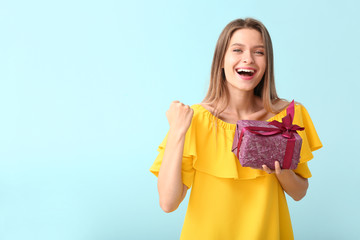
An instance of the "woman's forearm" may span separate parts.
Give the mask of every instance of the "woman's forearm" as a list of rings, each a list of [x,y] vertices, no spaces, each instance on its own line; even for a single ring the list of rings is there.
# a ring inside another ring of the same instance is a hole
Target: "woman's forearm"
[[[308,179],[302,177],[296,174],[294,171],[286,169],[282,169],[280,168],[280,164],[277,160],[275,163],[275,170],[272,170],[265,165],[263,165],[263,170],[270,174],[274,173],[285,192],[290,196],[296,201],[298,201],[302,199],[306,194],[308,187]]]
[[[279,172],[275,172],[275,174],[278,178],[279,182],[286,193],[290,196],[296,201],[298,201],[302,199],[306,194],[308,187],[308,179],[306,179],[296,174],[294,171],[290,170],[284,170],[284,169]]]
[[[166,212],[171,212],[177,209],[179,205],[184,198],[187,190],[187,188],[182,182],[181,170],[182,164],[182,158],[185,139],[185,133],[174,130],[170,128],[168,136],[162,163],[160,169],[158,177],[158,188],[160,203],[161,208]]]

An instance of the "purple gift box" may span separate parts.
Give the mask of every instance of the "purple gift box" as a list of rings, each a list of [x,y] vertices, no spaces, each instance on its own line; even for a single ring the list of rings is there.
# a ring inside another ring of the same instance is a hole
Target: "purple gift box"
[[[238,120],[235,134],[232,148],[232,152],[238,157],[240,164],[244,167],[249,167],[257,169],[263,169],[262,165],[266,165],[273,170],[275,169],[275,161],[279,161],[281,169],[296,169],[300,159],[300,154],[302,142],[302,139],[297,132],[298,131],[304,130],[304,128],[292,124],[294,113],[294,101],[292,101],[287,109],[287,115],[282,120],[282,122],[274,121],[270,122],[250,120]]]

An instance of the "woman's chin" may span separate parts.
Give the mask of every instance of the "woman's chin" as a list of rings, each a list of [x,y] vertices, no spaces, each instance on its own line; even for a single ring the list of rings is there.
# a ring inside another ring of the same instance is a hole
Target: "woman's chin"
[[[246,92],[253,92],[258,83],[257,83],[253,81],[242,81],[232,82],[228,81],[227,84],[230,91],[232,90]]]

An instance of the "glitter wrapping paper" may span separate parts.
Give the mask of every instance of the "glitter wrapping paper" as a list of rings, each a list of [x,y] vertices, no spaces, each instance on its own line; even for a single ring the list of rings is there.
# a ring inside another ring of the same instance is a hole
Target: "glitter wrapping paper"
[[[249,131],[244,130],[239,151],[239,158],[240,164],[244,167],[249,167],[257,169],[262,169],[263,164],[267,165],[270,169],[275,170],[275,161],[279,161],[281,169],[283,166],[284,160],[288,139],[281,134],[278,134],[267,136],[258,135]],[[244,127],[258,127],[273,128],[274,130],[278,130],[278,128],[268,124],[270,123],[265,121],[245,120],[239,120],[237,124],[235,135],[233,143],[232,152],[237,156],[237,149],[239,138]],[[300,154],[302,142],[302,138],[295,131],[293,134],[293,141],[295,141],[291,163],[289,169],[296,169],[300,159]]]

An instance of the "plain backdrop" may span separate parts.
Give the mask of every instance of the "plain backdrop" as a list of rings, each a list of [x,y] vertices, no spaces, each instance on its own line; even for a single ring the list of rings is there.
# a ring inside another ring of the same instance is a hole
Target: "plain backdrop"
[[[103,240],[128,239],[179,239],[186,210],[188,195],[177,211],[166,215],[159,207],[156,179],[148,170],[157,156],[157,148],[168,130],[168,123],[165,114],[172,100],[178,100],[190,105],[201,102],[207,90],[212,56],[218,36],[227,23],[237,18],[253,17],[262,21],[270,32],[274,47],[276,84],[279,96],[288,100],[294,99],[305,105],[313,120],[324,147],[315,153],[309,165],[313,175],[307,195],[300,203],[287,198],[296,239],[358,239],[358,232],[360,167],[359,150],[359,66],[360,18],[358,12],[360,5],[357,1],[271,1],[231,0],[211,1],[158,1],[117,1],[41,0],[25,1],[0,1],[0,240]]]

